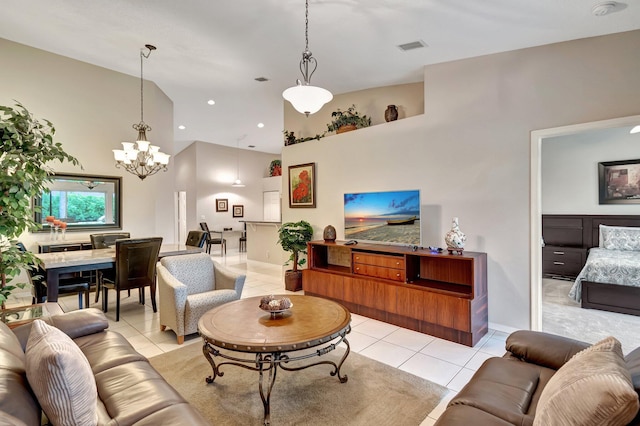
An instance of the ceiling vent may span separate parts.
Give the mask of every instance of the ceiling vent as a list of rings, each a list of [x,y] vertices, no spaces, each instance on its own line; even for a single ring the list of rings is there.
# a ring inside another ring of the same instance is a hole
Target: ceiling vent
[[[426,47],[428,45],[421,40],[417,41],[411,42],[403,44],[397,46],[400,50],[404,51],[408,51]]]
[[[253,80],[260,82],[264,82],[268,81],[268,79],[264,77],[258,77]]]

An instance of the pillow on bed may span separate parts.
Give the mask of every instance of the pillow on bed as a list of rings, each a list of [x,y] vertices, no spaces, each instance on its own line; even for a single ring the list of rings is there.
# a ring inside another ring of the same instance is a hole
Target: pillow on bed
[[[611,250],[640,251],[640,227],[621,227],[600,225],[600,247]]]

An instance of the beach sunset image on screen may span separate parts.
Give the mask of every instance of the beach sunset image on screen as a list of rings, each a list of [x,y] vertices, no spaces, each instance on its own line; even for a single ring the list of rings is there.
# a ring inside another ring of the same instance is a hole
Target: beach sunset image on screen
[[[386,242],[402,244],[419,245],[421,241],[420,212],[420,190],[403,190],[401,191],[367,192],[363,193],[348,193],[344,195],[345,238],[364,241]]]

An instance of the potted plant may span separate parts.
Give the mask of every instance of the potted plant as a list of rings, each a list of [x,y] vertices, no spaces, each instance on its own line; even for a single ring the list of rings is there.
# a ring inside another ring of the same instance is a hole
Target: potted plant
[[[287,146],[304,142],[312,140],[319,140],[325,136],[326,132],[322,134],[317,134],[312,137],[303,137],[297,138],[294,133],[286,130],[283,131],[285,138],[285,146]]]
[[[367,127],[371,125],[371,119],[365,115],[361,115],[356,109],[355,105],[353,105],[344,111],[339,108],[331,113],[332,121],[327,127],[329,132],[335,132],[337,134],[358,129],[359,128]]]
[[[281,176],[282,173],[281,160],[277,159],[275,159],[271,161],[270,165],[270,169],[269,176],[272,177],[277,176]]]
[[[285,271],[285,288],[289,291],[297,291],[302,289],[302,272],[298,270],[298,266],[302,266],[306,263],[306,259],[300,258],[300,254],[307,254],[307,243],[313,238],[313,229],[308,222],[303,220],[298,222],[288,222],[283,224],[279,231],[279,238],[278,242],[285,251],[292,252],[286,264],[293,261],[293,269]]]
[[[54,160],[67,161],[75,165],[79,164],[78,160],[65,152],[60,144],[53,141],[55,129],[50,121],[46,120],[41,124],[22,104],[18,103],[14,107],[0,106],[0,143],[2,150],[0,158],[0,201],[0,305],[4,307],[5,302],[11,291],[18,287],[23,288],[25,283],[12,283],[22,270],[39,262],[31,252],[20,250],[17,245],[19,236],[26,231],[35,231],[42,226],[33,220],[32,198],[40,194],[47,189],[46,184],[50,181],[49,177],[55,172],[46,164]]]

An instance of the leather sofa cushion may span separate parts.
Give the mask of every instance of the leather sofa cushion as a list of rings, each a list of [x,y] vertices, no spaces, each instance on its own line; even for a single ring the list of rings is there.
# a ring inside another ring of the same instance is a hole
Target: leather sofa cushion
[[[531,425],[541,391],[556,371],[545,367],[514,360],[496,357],[486,360],[475,374],[473,379],[467,384],[449,404],[449,408],[455,405],[464,405],[477,408],[493,415],[509,423],[521,425]]]
[[[140,361],[146,361],[146,358],[134,350],[126,339],[119,333],[110,331],[106,331],[102,333],[92,334],[80,337],[74,340],[89,362],[93,371],[94,375],[124,363]]]
[[[5,323],[0,321],[0,369],[7,369],[21,373],[25,371],[25,357],[20,342],[11,330]]]
[[[542,392],[536,413],[534,426],[572,426],[577,424],[587,426],[625,425],[633,419],[638,411],[639,405],[638,397],[632,385],[630,376],[624,361],[620,342],[613,337],[609,337],[580,352],[559,369]]]
[[[456,405],[448,407],[438,419],[434,426],[447,426],[451,425],[456,426],[468,425],[479,426],[513,426],[512,423],[507,422],[493,415],[479,409],[466,405]]]
[[[43,409],[51,423],[60,426],[70,426],[79,425],[88,426],[97,424],[97,391],[91,368],[87,360],[76,344],[64,333],[40,320],[34,320],[25,353],[27,378]]]
[[[108,321],[101,310],[94,308],[81,309],[83,310],[74,311],[60,315],[42,318],[41,320],[59,329],[66,334],[72,339],[89,334],[98,333],[108,328]],[[30,334],[32,323],[28,323],[14,329],[13,332],[18,338],[21,344],[23,352],[26,348],[26,344]]]
[[[505,345],[509,354],[526,362],[532,363],[547,367],[552,369],[557,370],[577,353],[591,345],[587,343],[557,335],[541,332],[526,330],[520,330],[513,333],[508,337]]]
[[[19,373],[9,370],[0,368],[0,419],[6,413],[18,418],[28,426],[38,426],[41,424],[40,419],[40,407],[31,392],[26,381],[26,377],[24,373]]]
[[[183,404],[186,402],[160,375],[145,359],[144,361],[131,362],[113,367],[98,373],[95,377],[99,393],[108,413],[113,419],[112,423],[119,425],[132,425],[159,411],[171,406]],[[167,424],[164,418],[162,423]]]

